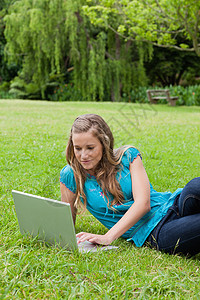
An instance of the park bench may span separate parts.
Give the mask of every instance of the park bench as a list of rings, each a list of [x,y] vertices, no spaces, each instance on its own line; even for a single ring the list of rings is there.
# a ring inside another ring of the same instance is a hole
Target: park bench
[[[154,104],[158,102],[158,100],[162,99],[166,99],[171,106],[175,106],[176,104],[177,99],[178,101],[178,96],[170,96],[170,94],[169,90],[161,89],[159,90],[147,90],[147,94],[149,102],[152,104]]]

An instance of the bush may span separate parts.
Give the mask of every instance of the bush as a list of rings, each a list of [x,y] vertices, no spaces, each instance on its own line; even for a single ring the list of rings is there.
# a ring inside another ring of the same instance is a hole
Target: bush
[[[170,91],[170,95],[173,96],[178,96],[179,98],[177,102],[176,101],[176,105],[183,105],[190,106],[195,105],[199,106],[200,104],[200,85],[194,85],[192,86],[185,87],[181,86],[175,86],[165,87],[165,89],[169,89]],[[122,97],[121,101],[127,102],[138,103],[148,103],[147,92],[148,89],[164,89],[161,87],[140,87],[131,91],[130,95],[123,94]],[[160,99],[157,104],[167,104],[167,100],[165,99]]]
[[[0,99],[13,99],[13,98],[8,92],[2,91],[0,89]]]
[[[0,85],[0,92],[3,91],[4,92],[8,92],[10,85],[10,83],[5,81]]]
[[[22,79],[18,77],[15,77],[13,81],[11,81],[9,93],[13,98],[28,99],[41,99],[41,94],[40,89],[37,84],[30,82],[31,83],[27,83]]]
[[[8,93],[10,85],[9,82],[5,82],[7,81],[3,82],[0,86],[0,99],[10,99],[13,97]]]
[[[26,99],[41,99],[41,91],[39,87],[34,83],[27,83],[22,79],[16,77],[11,83],[5,82],[0,85],[0,99],[17,98]],[[72,83],[64,84],[57,81],[52,82],[48,82],[46,85],[45,96],[47,100],[54,101],[85,101],[87,100],[83,97],[78,89],[76,89]],[[170,96],[178,96],[179,98],[175,105],[179,105],[194,106],[192,105],[200,106],[200,85],[195,85],[186,87],[182,86],[175,86],[165,87],[165,89],[170,89]],[[121,100],[118,100],[122,102],[139,103],[148,103],[147,92],[148,89],[164,89],[161,87],[152,87],[139,87],[134,89],[128,94],[122,92]],[[157,104],[167,104],[167,99],[160,99]],[[105,100],[110,101],[111,99],[111,95]]]
[[[148,101],[147,97],[147,93],[146,92],[148,88],[146,87],[139,87],[131,91],[129,95],[128,95],[124,93],[123,92],[121,101],[125,102],[140,103],[147,103]]]
[[[54,89],[54,93],[48,95],[48,99],[52,101],[83,101],[83,98],[81,94],[78,90],[74,88],[74,87],[71,83],[69,84],[62,84]]]
[[[199,106],[200,104],[200,85],[193,85],[195,86],[190,86],[186,87],[178,86],[170,87],[170,93],[175,96],[178,96],[179,98],[177,102],[177,105],[183,105],[190,106],[195,105]]]

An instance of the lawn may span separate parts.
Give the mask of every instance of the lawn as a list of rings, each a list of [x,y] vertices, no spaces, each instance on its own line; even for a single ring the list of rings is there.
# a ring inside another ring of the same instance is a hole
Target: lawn
[[[200,107],[170,107],[166,105],[148,105],[116,103],[56,102],[12,100],[0,100],[1,142],[0,173],[1,180],[0,195],[0,299],[176,299],[200,299],[200,255],[190,258],[178,256],[171,256],[145,247],[137,248],[123,239],[119,239],[112,244],[118,246],[117,250],[83,254],[54,248],[21,236],[18,225],[11,193],[12,189],[60,200],[59,181],[59,172],[66,163],[65,156],[65,149],[70,129],[74,119],[80,114],[89,113],[96,113],[102,115],[113,130],[116,142],[116,147],[122,144],[132,144],[141,151],[144,164],[151,182],[157,191],[175,191],[178,187],[182,187],[191,179],[200,175],[199,171],[200,167],[199,159],[200,147]],[[76,231],[91,231],[95,233],[102,233],[106,232],[103,226],[88,213],[77,217]]]

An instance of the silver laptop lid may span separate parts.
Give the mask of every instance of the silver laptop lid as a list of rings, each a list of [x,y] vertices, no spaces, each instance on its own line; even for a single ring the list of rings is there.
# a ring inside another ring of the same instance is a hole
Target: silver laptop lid
[[[38,239],[46,242],[50,244],[58,244],[62,247],[73,250],[78,248],[76,239],[74,226],[71,213],[70,205],[66,203],[21,192],[13,190],[12,193],[20,229],[22,234],[29,234],[34,237],[38,237]]]

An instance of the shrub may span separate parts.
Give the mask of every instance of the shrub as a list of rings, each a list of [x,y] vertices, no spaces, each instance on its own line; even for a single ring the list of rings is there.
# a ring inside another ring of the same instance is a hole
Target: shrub
[[[10,85],[10,83],[5,81],[0,85],[0,92],[3,91],[4,92],[8,92]]]
[[[68,84],[62,84],[54,89],[54,93],[48,95],[48,99],[54,101],[83,101],[83,98],[79,90],[75,89],[72,83]]]
[[[8,92],[10,86],[9,82],[5,82],[7,81],[3,82],[0,86],[0,99],[11,99],[12,97]]]
[[[13,98],[28,99],[41,99],[41,94],[40,89],[37,84],[30,82],[31,83],[27,83],[22,79],[16,76],[12,82],[11,81],[9,93]]]
[[[8,92],[4,91],[1,91],[0,89],[0,99],[12,99],[13,98]]]
[[[195,85],[193,86],[184,87],[180,86],[169,87],[171,95],[178,96],[179,98],[177,102],[177,105],[184,105],[189,106],[196,105],[200,105],[200,85]]]
[[[200,104],[200,85],[196,85],[192,86],[185,87],[181,86],[175,86],[165,87],[165,89],[169,89],[170,91],[170,95],[173,96],[178,96],[179,98],[176,104],[177,105],[183,105],[190,106],[195,105],[199,106]],[[164,89],[161,87],[140,87],[131,91],[130,95],[123,94],[122,97],[121,101],[127,102],[140,103],[148,103],[147,92],[148,89]],[[165,99],[161,99],[157,102],[160,104],[167,104],[167,100]]]

